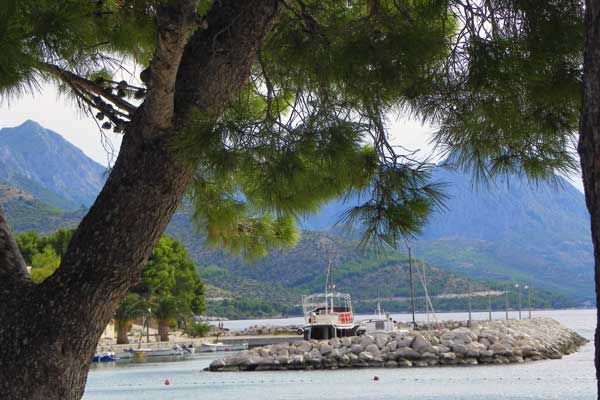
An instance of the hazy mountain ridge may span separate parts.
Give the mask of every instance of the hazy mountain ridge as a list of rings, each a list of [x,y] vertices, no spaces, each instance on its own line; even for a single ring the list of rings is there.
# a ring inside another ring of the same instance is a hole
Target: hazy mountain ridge
[[[106,168],[87,157],[81,150],[64,139],[58,134],[42,127],[34,121],[28,120],[17,127],[0,129],[0,182],[19,188],[52,206],[69,210],[75,210],[83,206],[89,207],[93,202],[104,184]]]
[[[431,294],[464,293],[470,283],[473,288],[504,287],[515,280],[567,295],[570,299],[545,292],[539,292],[539,301],[547,306],[574,306],[593,297],[591,242],[585,231],[589,225],[582,195],[573,188],[560,195],[544,186],[539,194],[527,186],[512,185],[493,193],[488,190],[473,194],[470,179],[464,175],[441,170],[435,174],[435,180],[448,182],[448,211],[433,216],[420,241],[414,246],[416,254],[431,266],[428,275]],[[339,290],[348,291],[368,309],[374,297],[400,298],[408,295],[408,266],[404,255],[394,252],[380,257],[372,253],[360,254],[353,239],[340,237],[331,226],[351,203],[331,202],[321,212],[302,221],[303,226],[310,229],[326,229],[327,233],[305,232],[297,248],[274,252],[264,259],[252,264],[219,250],[206,248],[202,235],[195,232],[188,211],[180,210],[175,215],[166,231],[185,243],[207,282],[215,287],[213,292],[223,291],[228,299],[211,305],[216,313],[234,313],[242,309],[260,310],[260,316],[283,312],[296,312],[302,294],[323,290],[327,257],[317,251],[317,243],[327,236],[335,249],[336,280]],[[86,211],[77,208],[76,201],[82,200],[91,203],[103,184],[105,168],[88,158],[79,150],[54,133],[29,120],[18,128],[0,129],[0,183],[4,183],[5,191],[0,190],[0,202],[16,231],[33,230],[48,233],[62,226],[76,226]],[[407,303],[393,302],[385,307],[405,307]],[[467,277],[503,282],[475,282]],[[44,171],[43,160],[51,160],[51,166]],[[54,174],[46,183],[44,174]],[[457,302],[446,304],[451,308],[457,306]]]
[[[529,283],[548,290],[557,290],[582,302],[592,301],[595,295],[593,284],[593,249],[589,230],[590,224],[583,194],[567,181],[559,177],[557,183],[545,182],[534,184],[516,176],[477,186],[467,174],[440,168],[433,173],[433,181],[446,183],[445,192],[448,196],[445,209],[434,213],[422,233],[413,243],[414,251],[431,264],[470,277],[489,280],[516,280]],[[324,230],[334,233],[340,232],[339,228],[334,226],[343,211],[358,203],[357,199],[329,202],[318,214],[302,219],[302,225],[307,228]]]

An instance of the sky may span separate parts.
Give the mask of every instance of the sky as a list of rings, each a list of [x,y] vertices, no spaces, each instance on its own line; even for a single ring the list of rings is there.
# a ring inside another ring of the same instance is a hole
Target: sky
[[[39,92],[24,95],[18,98],[0,103],[0,128],[17,126],[28,119],[34,120],[46,128],[53,130],[78,147],[88,156],[103,165],[107,165],[110,160],[110,156],[103,145],[103,140],[107,138],[117,151],[121,142],[121,135],[106,131],[104,139],[93,118],[83,114],[70,100],[63,97],[59,97],[55,89],[50,85],[44,85]],[[413,150],[421,150],[424,158],[432,149],[430,142],[434,128],[402,115],[389,115],[387,124],[392,142]],[[568,178],[574,186],[583,191],[581,177],[577,175]]]

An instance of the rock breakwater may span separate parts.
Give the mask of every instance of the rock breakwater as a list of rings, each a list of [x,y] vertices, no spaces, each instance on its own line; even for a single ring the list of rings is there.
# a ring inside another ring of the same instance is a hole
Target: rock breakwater
[[[538,318],[529,320],[519,320],[480,322],[470,328],[460,327],[453,329],[444,328],[426,331],[403,331],[332,339],[324,341],[304,341],[260,347],[212,362],[209,371],[240,371],[291,370],[381,367],[417,367],[455,365],[500,364],[517,363],[547,359],[557,359],[574,352],[588,341],[582,337],[554,320],[545,318]]]

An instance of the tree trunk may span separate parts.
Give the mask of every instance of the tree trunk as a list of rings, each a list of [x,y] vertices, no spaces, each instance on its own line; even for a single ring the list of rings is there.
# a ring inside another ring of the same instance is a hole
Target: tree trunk
[[[128,334],[132,326],[131,321],[128,321],[124,323],[122,322],[116,321],[117,333],[117,344],[129,344]]]
[[[595,268],[595,280],[597,315],[597,324],[595,334],[595,362],[598,398],[600,399],[600,326],[598,322],[600,318],[600,0],[587,0],[585,14],[586,37],[584,61],[583,99],[578,150],[580,156],[587,207],[591,217],[591,231],[594,248]]]
[[[164,342],[168,342],[169,341],[169,337],[170,325],[169,321],[160,320],[158,324],[158,332],[160,339],[160,341]]]
[[[152,73],[147,97],[128,125],[117,161],[101,193],[75,233],[57,271],[40,285],[35,285],[30,279],[0,210],[0,398],[10,400],[76,400],[82,397],[92,357],[101,334],[129,289],[138,282],[151,251],[177,207],[193,175],[194,166],[181,160],[173,151],[172,140],[188,127],[187,121],[194,110],[217,117],[222,113],[230,99],[238,93],[247,80],[257,50],[275,18],[278,2],[274,0],[222,1],[214,3],[207,17],[209,29],[195,32],[189,39],[189,25],[178,34],[177,26],[170,22],[162,32],[159,24],[158,46],[150,68],[162,67]],[[191,0],[169,2],[175,7],[188,4]],[[180,35],[187,35],[184,47]],[[176,12],[168,17],[179,18]],[[187,15],[184,20],[195,21]],[[164,107],[165,102],[174,106]]]

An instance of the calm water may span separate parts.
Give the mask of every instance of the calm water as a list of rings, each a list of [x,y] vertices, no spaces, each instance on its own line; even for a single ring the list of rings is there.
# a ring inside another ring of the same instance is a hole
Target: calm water
[[[104,365],[94,368],[90,373],[84,399],[89,400],[181,400],[202,399],[227,400],[242,399],[246,400],[326,398],[332,400],[363,399],[452,400],[501,400],[512,399],[535,400],[591,400],[596,398],[593,358],[593,347],[590,343],[577,353],[558,360],[551,360],[517,365],[398,369],[374,369],[321,371],[295,371],[228,373],[211,373],[202,371],[215,357],[205,356],[184,361],[157,363]],[[557,320],[591,340],[596,321],[595,310],[568,310],[562,311],[534,312],[534,316],[549,316]],[[285,325],[296,322],[287,320],[227,321],[225,327],[237,328],[264,323]],[[440,314],[441,319],[465,319],[465,314]],[[477,313],[474,318],[487,319],[487,313]],[[406,320],[407,315],[398,315],[394,318]],[[164,386],[165,379],[170,379],[171,386]],[[378,382],[372,380],[374,374],[380,377]],[[501,319],[504,314],[498,313],[493,316]]]

